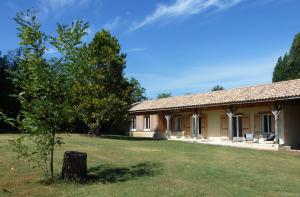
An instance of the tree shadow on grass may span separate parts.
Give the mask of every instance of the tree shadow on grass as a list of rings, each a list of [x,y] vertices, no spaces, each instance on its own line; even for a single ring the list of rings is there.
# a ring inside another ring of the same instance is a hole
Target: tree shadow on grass
[[[110,165],[106,164],[93,167],[89,168],[88,171],[88,176],[87,183],[90,182],[100,182],[105,184],[108,183],[112,183],[123,182],[136,179],[138,178],[150,176],[154,176],[160,173],[162,169],[160,163],[143,162],[136,165],[131,166],[127,167],[114,167]]]

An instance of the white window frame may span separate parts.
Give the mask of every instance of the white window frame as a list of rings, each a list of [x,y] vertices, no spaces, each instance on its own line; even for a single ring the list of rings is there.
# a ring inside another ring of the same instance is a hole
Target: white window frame
[[[136,116],[132,117],[131,118],[131,129],[129,130],[134,131],[136,131],[136,122],[137,124],[136,119],[137,121]]]
[[[150,131],[151,129],[151,116],[150,115],[148,116],[144,116],[144,131]],[[149,121],[149,126],[147,129],[147,118]]]
[[[262,122],[261,120],[262,124],[262,134],[268,134],[273,133],[272,128],[272,114],[266,113],[268,114],[262,114]],[[265,132],[265,124],[264,120],[265,116],[268,116],[268,121],[267,119],[268,124],[267,122],[268,126],[268,132]],[[269,125],[269,122],[271,122],[271,125]]]

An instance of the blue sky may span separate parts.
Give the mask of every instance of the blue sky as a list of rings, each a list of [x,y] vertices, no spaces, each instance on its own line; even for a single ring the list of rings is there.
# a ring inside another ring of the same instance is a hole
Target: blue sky
[[[300,0],[149,0],[145,1],[136,0],[27,0],[0,0],[0,24],[1,30],[0,51],[5,52],[18,46],[18,39],[16,35],[16,25],[12,19],[16,12],[33,7],[37,10],[44,29],[48,34],[55,33],[56,22],[68,24],[77,19],[82,19],[90,23],[89,35],[85,39],[89,41],[95,32],[103,28],[110,30],[119,40],[123,50],[127,55],[127,61],[126,76],[137,78],[146,89],[148,97],[153,98],[160,92],[170,92],[174,95],[182,95],[186,93],[208,92],[214,85],[219,84],[227,88],[231,88],[271,82],[273,68],[279,56],[288,51],[294,35],[300,31]],[[54,49],[49,49],[48,53],[55,53]]]

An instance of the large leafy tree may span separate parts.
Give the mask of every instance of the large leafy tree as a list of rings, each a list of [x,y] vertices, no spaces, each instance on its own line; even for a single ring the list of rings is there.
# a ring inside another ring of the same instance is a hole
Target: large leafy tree
[[[124,76],[124,70],[126,66],[126,56],[120,52],[121,48],[118,40],[107,31],[103,30],[101,32],[97,32],[87,48],[88,60],[88,67],[85,69],[84,76],[82,76],[82,83],[76,88],[81,91],[78,92],[80,113],[84,121],[88,124],[90,128],[94,128],[96,130],[96,134],[99,135],[101,126],[109,124],[113,126],[127,121],[127,111],[131,103],[133,89],[129,81]]]
[[[290,51],[282,57],[279,57],[279,58],[273,72],[273,82],[281,81],[300,78],[300,33],[295,36]]]

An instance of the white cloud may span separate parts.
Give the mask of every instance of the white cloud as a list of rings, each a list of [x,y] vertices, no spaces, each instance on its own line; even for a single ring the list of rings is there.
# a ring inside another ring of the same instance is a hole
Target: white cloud
[[[135,48],[127,49],[124,51],[128,53],[133,52],[139,52],[147,50],[145,49],[147,48],[137,47]]]
[[[73,7],[80,8],[86,6],[91,1],[89,0],[40,0],[39,2],[39,6],[38,6],[40,14],[44,16],[48,16],[51,11],[51,16],[57,16],[57,14],[59,14],[64,10],[67,8]],[[52,14],[53,12],[53,15]]]
[[[244,0],[177,0],[172,4],[168,5],[164,4],[159,4],[154,12],[150,15],[146,16],[144,20],[135,23],[130,27],[130,31],[133,31],[138,29],[148,24],[150,24],[163,18],[166,18],[182,16],[187,16],[203,12],[210,8],[212,8],[216,10],[222,10],[231,7],[240,2]]]
[[[54,10],[57,9],[65,8],[65,7],[77,5],[75,6],[82,6],[86,5],[89,1],[90,0],[43,0],[43,2],[45,2],[48,6]]]
[[[121,24],[120,22],[120,18],[119,16],[115,18],[110,22],[103,25],[103,28],[107,30],[112,31],[116,30]]]

